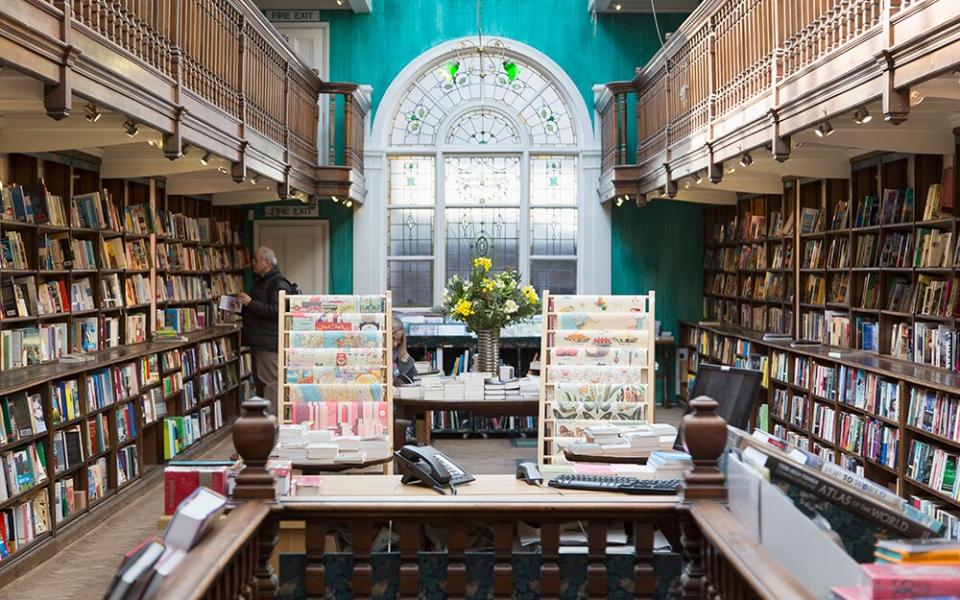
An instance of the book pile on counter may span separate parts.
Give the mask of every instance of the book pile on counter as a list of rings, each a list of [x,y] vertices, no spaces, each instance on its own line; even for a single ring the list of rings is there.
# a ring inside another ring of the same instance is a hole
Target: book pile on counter
[[[603,423],[585,427],[586,441],[576,441],[565,448],[573,454],[593,457],[648,458],[651,452],[662,449],[661,436],[668,438],[671,445],[676,435],[676,428],[668,424],[642,425],[618,425]]]
[[[960,561],[950,564],[884,564],[878,563],[862,565],[862,584],[856,587],[832,587],[833,596],[837,600],[892,600],[903,599],[926,600],[947,600],[960,598]]]
[[[201,460],[183,461],[173,460],[164,469],[164,515],[173,515],[180,504],[202,487],[228,497],[232,494],[235,484],[235,479],[244,464],[240,461],[224,460]],[[275,476],[277,495],[288,494],[291,483],[292,465],[290,461],[272,459],[267,462],[266,468]]]
[[[412,384],[394,386],[394,398],[433,401],[474,401],[495,400],[508,401],[535,400],[539,398],[539,378],[534,376],[508,380],[489,378],[489,374],[469,372],[456,376],[443,376],[429,375]]]
[[[156,536],[150,536],[125,556],[105,596],[107,600],[151,599],[157,597],[157,591],[164,581],[199,542],[226,508],[227,498],[205,487],[199,487],[179,505],[161,539]]]
[[[325,463],[361,464],[370,459],[375,460],[388,456],[391,451],[389,441],[383,436],[360,437],[351,435],[339,436],[328,430],[313,430],[309,421],[298,424],[288,424],[280,425],[277,446],[273,449],[272,457],[296,463],[307,463],[314,461]]]

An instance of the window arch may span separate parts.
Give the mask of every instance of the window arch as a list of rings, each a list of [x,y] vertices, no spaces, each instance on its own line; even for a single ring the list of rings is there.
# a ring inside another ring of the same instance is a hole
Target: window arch
[[[378,126],[386,137],[387,168],[387,288],[393,291],[394,306],[425,307],[438,304],[445,281],[454,274],[467,272],[475,255],[492,257],[496,268],[517,267],[525,283],[557,293],[577,293],[580,276],[578,265],[581,234],[578,225],[578,209],[581,205],[581,154],[589,129],[583,128],[584,114],[572,112],[568,100],[572,83],[549,59],[537,60],[515,49],[522,46],[505,40],[510,61],[516,65],[515,77],[504,71],[482,77],[476,74],[477,57],[462,58],[455,70],[449,67],[456,58],[452,45],[402,78],[406,83],[380,111],[389,121]],[[556,83],[559,78],[570,83],[563,88]]]

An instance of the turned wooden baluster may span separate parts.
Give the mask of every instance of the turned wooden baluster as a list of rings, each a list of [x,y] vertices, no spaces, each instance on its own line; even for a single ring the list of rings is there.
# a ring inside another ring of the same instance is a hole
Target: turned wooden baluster
[[[705,396],[701,396],[689,402],[694,412],[683,417],[681,425],[685,449],[692,457],[693,466],[685,472],[681,489],[688,509],[690,501],[702,499],[725,500],[727,496],[724,477],[718,466],[718,460],[722,455],[726,445],[727,435],[726,422],[715,413],[718,406],[717,402]],[[682,581],[685,600],[698,600],[702,598],[708,584],[705,580],[703,537],[687,511],[683,510],[681,514],[681,535],[685,564]]]
[[[447,563],[446,590],[449,595],[457,597],[465,595],[466,585],[465,553],[466,547],[466,523],[451,523],[448,528],[447,546],[448,550]]]
[[[558,562],[559,554],[559,524],[554,522],[543,522],[541,526],[541,568],[539,585],[541,597],[551,598],[559,596],[560,588],[560,571]]]
[[[314,600],[322,600],[326,597],[325,576],[325,539],[327,530],[326,523],[319,520],[310,519],[306,522],[305,539],[306,560],[305,569],[305,586],[306,598]]]
[[[639,521],[633,521],[634,545],[636,560],[634,566],[634,594],[636,598],[652,599],[655,589],[657,577],[654,572],[652,563],[653,557],[653,540],[655,528],[653,524]]]
[[[413,521],[404,521],[398,525],[400,557],[399,592],[400,598],[417,598],[419,593],[419,571],[418,558],[421,541],[421,528],[420,523]]]
[[[373,578],[371,560],[371,555],[374,529],[369,522],[352,522],[350,526],[351,539],[353,551],[352,589],[355,597],[365,597],[370,594],[373,586]]]
[[[259,397],[253,397],[242,404],[242,414],[233,425],[232,436],[234,446],[245,464],[237,476],[233,496],[234,502],[250,500],[274,501],[276,493],[274,476],[266,469],[266,463],[275,445],[277,433],[276,420],[267,414],[268,401]],[[278,520],[272,516],[263,525],[258,535],[258,563],[255,573],[258,600],[264,600],[277,597],[279,589],[276,576],[269,561],[277,542]]]
[[[493,568],[494,586],[494,594],[496,598],[513,598],[513,567],[512,560],[513,554],[514,522],[499,522],[494,525],[494,564]]]
[[[588,543],[587,588],[589,597],[601,598],[607,596],[607,580],[606,555],[608,523],[600,521],[591,521],[586,523]]]

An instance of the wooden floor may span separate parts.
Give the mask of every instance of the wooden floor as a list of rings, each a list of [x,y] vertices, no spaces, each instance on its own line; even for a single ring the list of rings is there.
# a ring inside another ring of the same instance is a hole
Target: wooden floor
[[[158,482],[149,492],[127,504],[123,510],[110,516],[83,537],[60,552],[54,558],[24,575],[0,590],[0,600],[33,600],[98,599],[102,597],[122,556],[149,535],[162,533],[156,529],[157,519],[163,512],[162,482]],[[518,462],[525,460],[536,461],[536,449],[534,440],[497,438],[485,439],[448,439],[435,440],[434,445],[472,473],[514,473]],[[233,451],[232,442],[228,438],[203,455],[207,459],[226,459]],[[682,413],[680,409],[657,409],[657,421],[678,425]]]

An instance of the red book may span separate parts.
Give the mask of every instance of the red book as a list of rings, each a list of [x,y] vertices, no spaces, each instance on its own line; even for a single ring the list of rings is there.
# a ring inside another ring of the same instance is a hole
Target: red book
[[[171,466],[164,469],[164,498],[165,504],[164,515],[172,515],[182,501],[195,491],[198,487],[203,486],[223,495],[227,496],[229,466]]]
[[[943,186],[940,205],[941,213],[946,213],[953,214],[955,201],[954,198],[955,193],[954,178],[954,168],[951,166],[944,168],[942,186]]]
[[[872,600],[885,600],[908,599],[933,596],[960,595],[960,570],[955,566],[880,564],[875,563],[862,565],[862,570],[867,579],[867,586]]]

